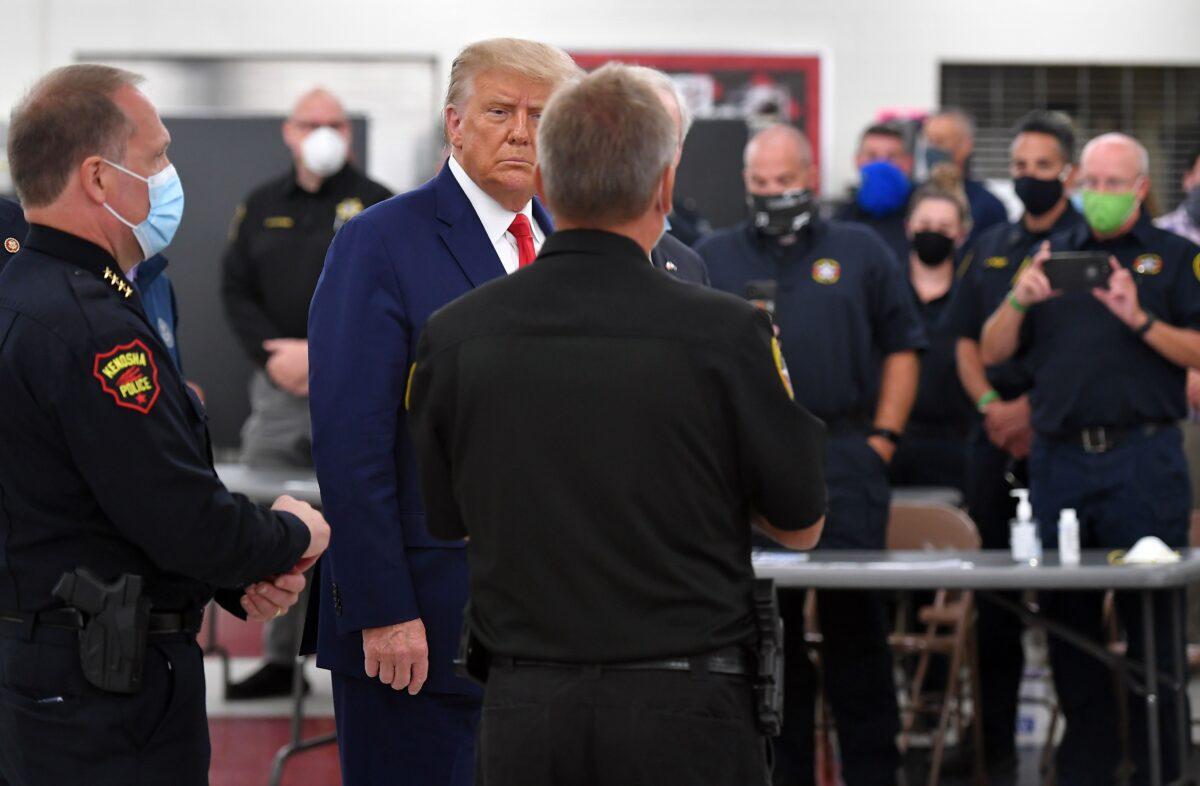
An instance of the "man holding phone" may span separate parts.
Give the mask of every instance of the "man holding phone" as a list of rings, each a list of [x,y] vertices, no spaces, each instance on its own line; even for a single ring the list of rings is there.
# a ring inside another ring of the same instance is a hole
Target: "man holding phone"
[[[1033,376],[1032,421],[1036,434],[1028,465],[1034,510],[1045,546],[1056,547],[1058,512],[1069,507],[1078,510],[1083,548],[1128,548],[1142,536],[1155,535],[1174,548],[1187,545],[1191,491],[1177,422],[1186,416],[1185,371],[1200,365],[1200,246],[1154,226],[1142,206],[1150,188],[1148,153],[1134,138],[1113,132],[1093,139],[1084,149],[1080,161],[1086,223],[1051,237],[1019,275],[1012,291],[984,326],[980,351],[984,364],[1001,363],[1020,352]],[[1058,751],[1059,784],[1112,783],[1120,749],[1111,675],[1105,666],[1071,646],[1051,638],[1051,665],[1068,728]],[[1099,643],[1103,640],[1099,592],[1042,594],[1041,605],[1048,617],[1066,623]],[[1178,778],[1174,696],[1160,696],[1163,780]],[[1130,739],[1136,771],[1132,783],[1148,782],[1149,765],[1144,712],[1130,712]],[[1142,619],[1133,597],[1117,596],[1118,607],[1128,634],[1130,659],[1143,660]],[[1106,255],[1110,273],[1104,286],[1085,286],[1094,263],[1083,257],[1056,260],[1054,252],[1098,252]],[[1156,652],[1164,668],[1176,657],[1169,647],[1170,617],[1164,600],[1156,614]]]

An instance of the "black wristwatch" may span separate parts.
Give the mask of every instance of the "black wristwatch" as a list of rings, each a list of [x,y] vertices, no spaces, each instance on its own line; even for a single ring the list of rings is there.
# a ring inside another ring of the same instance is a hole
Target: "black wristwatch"
[[[893,430],[880,427],[870,429],[869,436],[876,436],[881,437],[889,441],[894,445],[898,445],[901,438],[901,434]]]
[[[1144,323],[1133,331],[1136,337],[1143,338],[1152,326],[1157,321],[1157,317],[1151,312],[1147,310],[1143,310],[1147,317]]]

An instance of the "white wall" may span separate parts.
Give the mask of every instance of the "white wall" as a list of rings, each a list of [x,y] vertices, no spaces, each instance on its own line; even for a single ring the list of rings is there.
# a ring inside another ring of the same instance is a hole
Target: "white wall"
[[[456,50],[471,40],[501,35],[537,38],[576,50],[708,51],[788,54],[821,53],[825,59],[825,190],[837,190],[853,180],[852,157],[856,134],[880,106],[928,107],[936,103],[938,66],[943,61],[1161,64],[1200,65],[1200,4],[1194,0],[1142,0],[1132,3],[1109,0],[741,0],[559,0],[527,0],[513,4],[471,0],[22,0],[2,0],[7,27],[0,110],[6,113],[28,83],[47,68],[75,61],[79,53],[177,55],[433,55],[443,75]]]

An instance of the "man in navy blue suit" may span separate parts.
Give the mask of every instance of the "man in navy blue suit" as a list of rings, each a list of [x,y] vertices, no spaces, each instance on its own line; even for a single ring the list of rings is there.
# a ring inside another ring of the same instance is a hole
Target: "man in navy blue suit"
[[[346,785],[410,783],[428,786],[471,784],[481,691],[473,684],[456,676],[452,667],[468,592],[464,543],[435,540],[426,529],[404,401],[409,370],[421,330],[430,314],[456,297],[531,262],[552,225],[534,196],[535,135],[542,109],[556,87],[580,73],[570,57],[555,47],[528,41],[497,38],[468,46],[453,62],[443,119],[452,155],[437,177],[419,188],[370,207],[344,225],[332,243],[311,305],[309,326],[310,388],[314,457],[326,514],[334,531],[329,557],[321,564],[318,664],[331,670],[343,780]]]
[[[702,258],[684,243],[665,231],[650,253],[651,264],[656,268],[664,271],[681,280],[706,286],[711,284],[707,267]],[[633,66],[630,71],[649,85],[659,97],[675,126],[679,142],[673,165],[678,168],[682,155],[684,142],[692,123],[693,117],[679,89],[670,76],[659,70],[643,66]],[[669,219],[666,229],[670,230]]]

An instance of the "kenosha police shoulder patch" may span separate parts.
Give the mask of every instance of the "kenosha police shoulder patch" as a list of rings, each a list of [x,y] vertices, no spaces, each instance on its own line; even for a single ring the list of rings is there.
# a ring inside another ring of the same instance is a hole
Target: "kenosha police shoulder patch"
[[[151,351],[139,338],[125,344],[121,344],[106,352],[96,354],[94,361],[93,375],[101,383],[101,388],[113,398],[117,406],[148,414],[156,402],[160,391],[157,367]]]

